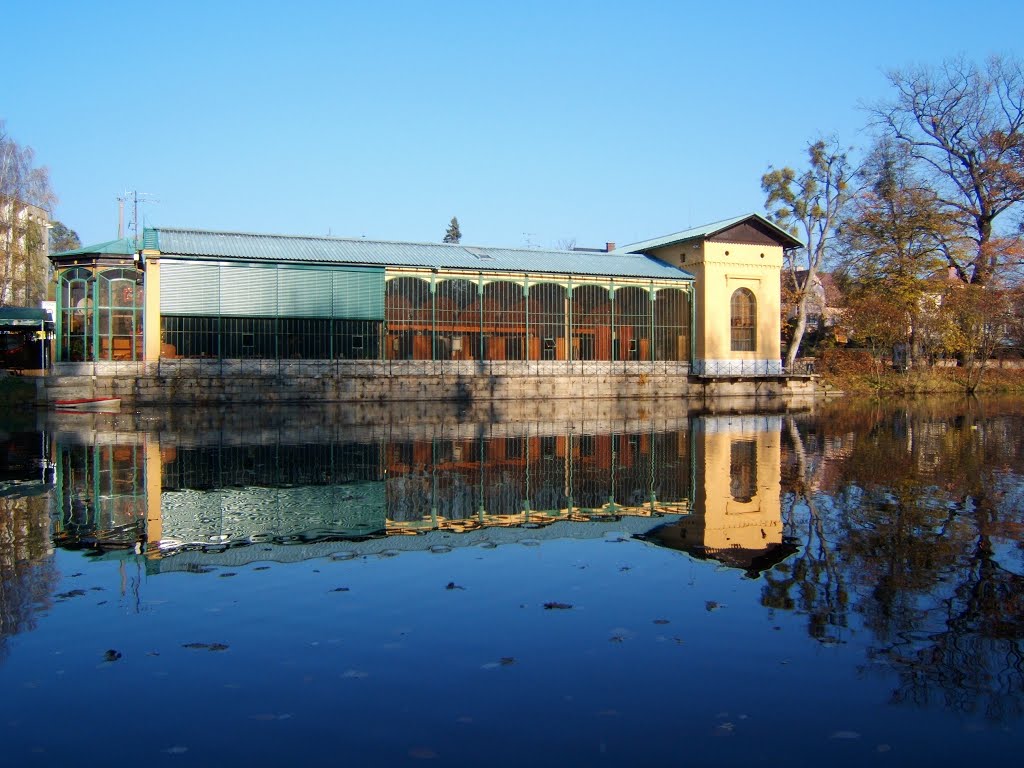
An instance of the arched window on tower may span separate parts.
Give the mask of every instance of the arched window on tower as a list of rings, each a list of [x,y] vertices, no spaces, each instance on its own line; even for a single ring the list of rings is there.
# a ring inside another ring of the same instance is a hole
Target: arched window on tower
[[[731,351],[756,351],[756,323],[757,319],[756,302],[754,294],[746,288],[740,288],[733,293],[731,299]]]

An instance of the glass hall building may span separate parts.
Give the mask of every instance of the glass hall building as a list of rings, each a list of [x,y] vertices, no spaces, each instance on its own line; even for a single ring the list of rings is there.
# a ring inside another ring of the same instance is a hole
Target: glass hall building
[[[56,362],[65,363],[175,359],[238,359],[334,361],[594,361],[674,364],[673,368],[701,371],[708,359],[747,362],[769,369],[779,365],[779,276],[783,249],[799,242],[755,213],[608,252],[543,250],[224,232],[175,228],[147,228],[140,244],[128,238],[52,255],[57,272]]]

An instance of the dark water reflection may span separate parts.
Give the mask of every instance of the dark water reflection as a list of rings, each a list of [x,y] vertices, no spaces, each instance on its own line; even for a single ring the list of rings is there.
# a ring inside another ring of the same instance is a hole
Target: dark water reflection
[[[448,409],[354,414],[340,409],[54,416],[0,436],[0,682],[17,683],[11,664],[24,637],[25,664],[44,664],[48,621],[72,645],[117,644],[81,630],[110,604],[126,615],[153,615],[193,593],[220,606],[232,575],[250,586],[254,611],[276,609],[304,626],[329,608],[303,591],[329,563],[364,565],[316,594],[358,592],[358,574],[367,573],[366,589],[393,584],[368,602],[351,603],[362,632],[394,622],[458,627],[467,647],[486,646],[495,633],[519,638],[518,649],[472,668],[512,667],[550,643],[551,613],[566,611],[577,623],[532,686],[480,691],[476,706],[534,706],[545,716],[557,715],[552,679],[586,690],[596,670],[618,670],[614,647],[645,636],[658,645],[632,654],[615,690],[637,710],[561,726],[489,761],[514,765],[544,748],[573,762],[572,744],[594,741],[612,716],[624,743],[600,736],[601,749],[576,763],[638,764],[680,758],[670,724],[687,736],[691,764],[862,763],[892,754],[940,763],[955,756],[997,755],[1019,738],[1024,700],[1024,420],[1020,399],[899,404],[827,403],[787,410],[707,412],[579,404],[567,413],[473,414]],[[429,743],[355,760],[365,765],[447,756],[453,764],[475,764],[474,739],[454,728]],[[423,689],[443,698],[454,680],[471,699],[478,683],[453,661],[429,663]],[[493,598],[457,614],[435,603],[438,592],[421,591],[428,574],[472,600],[489,586]],[[116,568],[119,598],[75,580]],[[232,764],[171,745],[162,751],[189,764]],[[308,673],[306,685],[323,674],[350,682],[370,672],[341,666]],[[219,650],[240,665],[238,645],[205,640],[180,647]],[[757,719],[718,703],[719,694],[762,706]],[[209,618],[174,616],[176,632],[199,634]],[[603,629],[603,645],[585,650],[592,621],[624,624]],[[250,581],[274,563],[279,594]],[[817,741],[797,735],[792,718],[821,725]],[[414,554],[449,554],[453,574]],[[949,728],[946,743],[920,745],[921,734]],[[688,663],[662,654],[673,645],[689,648]],[[548,554],[541,560],[520,560],[520,545]],[[609,554],[609,541],[630,546],[628,557]],[[678,699],[690,685],[717,693]],[[127,668],[120,657],[103,657],[99,667]],[[265,694],[283,697],[294,685],[279,683]],[[175,575],[199,573],[203,583],[174,581]],[[11,717],[19,706],[9,699],[0,710]],[[591,608],[580,610],[566,584]],[[171,673],[192,674],[186,659]],[[50,742],[48,756],[71,748]],[[480,744],[504,733],[497,725]],[[523,623],[529,605],[541,608]],[[844,729],[846,715],[861,725]]]

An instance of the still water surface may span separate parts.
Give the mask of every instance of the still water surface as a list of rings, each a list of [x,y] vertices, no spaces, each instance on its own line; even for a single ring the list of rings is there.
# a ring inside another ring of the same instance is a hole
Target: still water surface
[[[1018,400],[882,405],[839,401],[797,411],[705,413],[581,403],[550,413],[473,414],[445,408],[354,413],[346,409],[7,416],[0,444],[0,765],[285,765],[952,765],[1011,757],[1024,745],[1024,403]]]

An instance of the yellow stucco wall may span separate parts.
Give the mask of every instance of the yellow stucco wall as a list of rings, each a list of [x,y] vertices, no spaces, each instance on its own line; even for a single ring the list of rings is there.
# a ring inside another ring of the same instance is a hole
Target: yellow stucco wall
[[[699,360],[779,360],[781,356],[780,319],[780,282],[784,251],[781,246],[693,240],[670,245],[651,251],[652,255],[692,273],[695,277],[696,315],[696,346],[695,357]],[[739,288],[747,288],[754,294],[757,304],[757,328],[756,351],[732,351],[730,305],[732,294]]]

